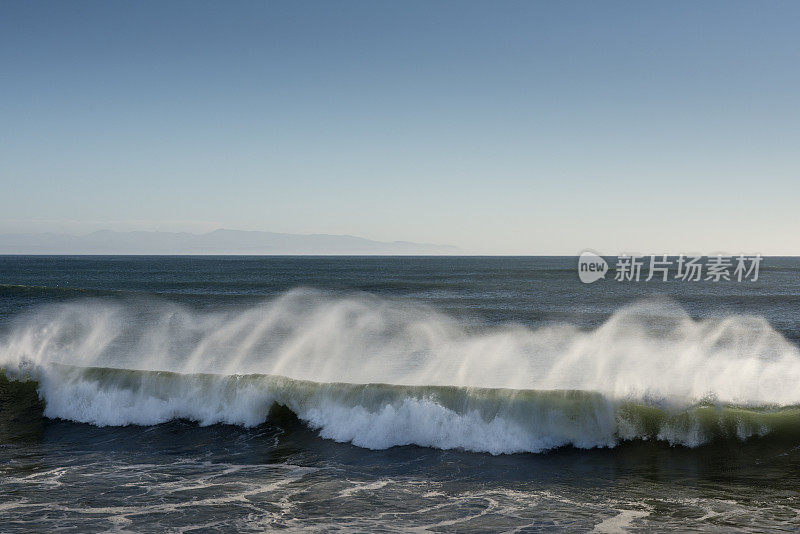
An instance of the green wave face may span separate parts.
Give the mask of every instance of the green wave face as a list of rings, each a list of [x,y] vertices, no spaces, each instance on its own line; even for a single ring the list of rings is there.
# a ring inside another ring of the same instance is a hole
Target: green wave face
[[[374,449],[410,444],[447,449],[455,448],[493,454],[527,452],[534,453],[569,445],[580,448],[611,447],[628,440],[649,440],[694,447],[725,440],[741,440],[757,437],[796,439],[800,434],[800,407],[718,405],[708,402],[691,405],[639,402],[610,398],[599,393],[569,390],[522,390],[441,386],[406,386],[377,384],[321,383],[268,375],[214,375],[52,365],[38,373],[38,380],[0,380],[4,421],[48,417],[101,425],[152,425],[175,419],[189,419],[204,425],[220,423],[255,426],[268,421],[274,405],[286,407],[308,426],[317,430],[322,437]]]

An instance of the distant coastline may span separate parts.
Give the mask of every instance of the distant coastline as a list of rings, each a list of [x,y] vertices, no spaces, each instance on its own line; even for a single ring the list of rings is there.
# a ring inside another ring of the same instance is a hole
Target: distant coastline
[[[14,233],[0,234],[0,254],[45,255],[280,255],[445,255],[464,254],[456,246],[399,241],[384,242],[348,235],[308,234],[295,234],[219,229],[206,233],[139,231],[122,232],[103,230],[84,235],[75,235],[55,233]]]

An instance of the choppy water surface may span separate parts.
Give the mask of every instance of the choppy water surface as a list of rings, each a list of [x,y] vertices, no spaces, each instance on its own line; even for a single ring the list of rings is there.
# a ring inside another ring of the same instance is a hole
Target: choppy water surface
[[[340,529],[352,530],[511,531],[795,530],[799,528],[800,362],[800,259],[766,258],[758,282],[579,283],[573,258],[400,258],[0,257],[0,526],[5,530],[72,528],[83,531],[117,530]]]

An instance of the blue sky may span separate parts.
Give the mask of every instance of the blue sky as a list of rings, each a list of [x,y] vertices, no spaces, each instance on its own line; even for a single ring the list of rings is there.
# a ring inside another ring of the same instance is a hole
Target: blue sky
[[[748,252],[800,254],[800,3],[782,2],[8,2],[0,2],[0,182],[0,232],[49,231],[84,233],[101,228],[205,231],[220,227],[300,233],[347,233],[374,239],[449,243],[479,253],[574,254],[587,247],[609,254],[621,252]]]

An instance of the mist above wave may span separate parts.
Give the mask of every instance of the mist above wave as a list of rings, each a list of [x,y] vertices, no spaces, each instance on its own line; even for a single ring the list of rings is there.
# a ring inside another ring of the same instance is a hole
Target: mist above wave
[[[233,311],[201,312],[166,301],[112,301],[95,299],[48,305],[16,318],[0,344],[0,364],[9,371],[35,369],[53,362],[72,365],[228,375],[258,373],[321,382],[376,383],[418,385],[444,385],[518,389],[595,391],[617,398],[654,398],[693,401],[710,397],[726,403],[791,405],[800,402],[800,351],[760,317],[740,316],[695,320],[671,300],[653,300],[634,303],[617,311],[602,326],[587,332],[565,323],[532,329],[519,325],[477,328],[463,325],[453,318],[422,305],[364,294],[343,295],[309,290],[295,290],[259,305]]]

